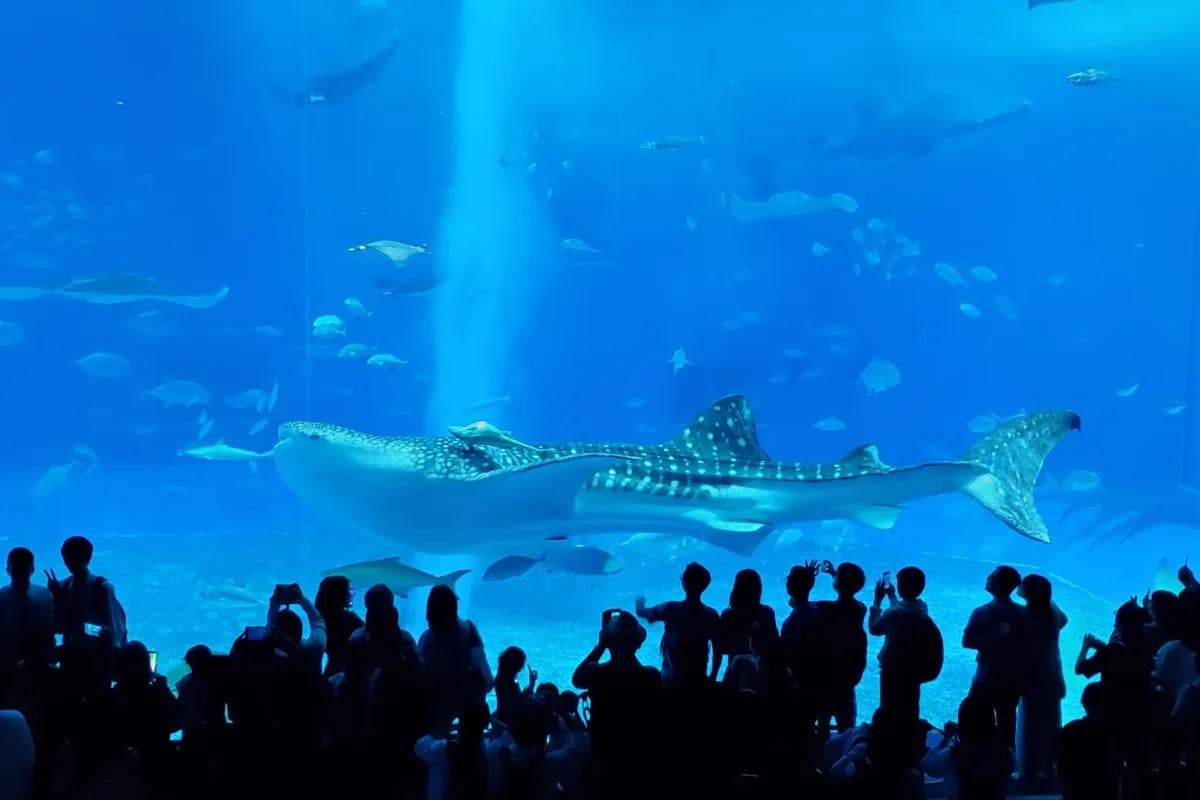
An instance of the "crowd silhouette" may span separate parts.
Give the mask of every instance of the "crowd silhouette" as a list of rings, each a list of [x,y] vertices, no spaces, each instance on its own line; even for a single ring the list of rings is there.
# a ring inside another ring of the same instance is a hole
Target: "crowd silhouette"
[[[790,608],[782,623],[762,601],[763,579],[752,569],[738,572],[724,612],[703,601],[712,576],[693,562],[680,575],[682,598],[603,611],[594,645],[575,669],[570,688],[541,682],[518,647],[504,649],[492,670],[479,629],[461,615],[453,588],[440,584],[428,593],[425,631],[417,638],[401,628],[392,590],[377,584],[364,593],[365,620],[351,610],[353,593],[346,577],[325,577],[311,602],[297,584],[276,586],[263,625],[244,629],[221,654],[198,644],[185,655],[189,672],[172,687],[155,670],[145,644],[127,640],[125,615],[113,584],[91,571],[92,544],[72,536],[60,548],[67,578],[45,570],[45,587],[36,583],[33,553],[18,546],[7,555],[8,585],[0,589],[0,798],[327,798],[347,796],[449,800],[685,798],[950,798],[985,800],[1023,794],[1059,794],[1069,800],[1200,798],[1200,584],[1186,565],[1178,571],[1179,591],[1157,591],[1119,606],[1110,636],[1084,636],[1073,671],[1090,679],[1081,697],[1086,716],[1062,725],[1061,704],[1067,693],[1059,639],[1067,620],[1046,577],[998,565],[981,588],[991,598],[969,615],[961,645],[977,653],[977,669],[953,721],[931,722],[921,716],[921,690],[940,673],[947,643],[924,600],[925,574],[911,565],[874,582],[870,607],[857,598],[868,586],[864,570],[853,563],[807,562],[793,567],[785,579]],[[867,674],[878,675],[880,704],[868,719],[860,718],[855,690]],[[836,600],[815,602],[809,597],[823,574],[831,577]],[[660,656],[646,654],[647,625],[663,624]],[[883,637],[876,670],[868,669],[868,636]]]

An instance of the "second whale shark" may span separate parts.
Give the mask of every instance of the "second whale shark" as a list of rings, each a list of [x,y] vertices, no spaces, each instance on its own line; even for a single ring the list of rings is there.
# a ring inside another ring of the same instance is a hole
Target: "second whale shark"
[[[490,428],[484,423],[457,429],[447,436],[376,436],[324,423],[294,422],[281,425],[273,456],[282,480],[308,504],[331,517],[422,552],[438,554],[506,553],[510,547],[586,534],[657,532],[692,536],[740,554],[751,554],[776,527],[804,521],[849,518],[880,529],[891,528],[905,503],[951,492],[965,492],[1015,531],[1036,541],[1049,542],[1049,533],[1034,503],[1033,490],[1045,458],[1061,438],[1081,425],[1074,411],[1046,411],[1020,416],[995,428],[956,460],[893,468],[882,461],[875,445],[860,446],[833,463],[809,464],[773,460],[760,445],[750,404],[742,395],[725,396],[698,415],[670,442],[653,446],[600,442],[529,444],[507,434],[475,436],[467,432]]]

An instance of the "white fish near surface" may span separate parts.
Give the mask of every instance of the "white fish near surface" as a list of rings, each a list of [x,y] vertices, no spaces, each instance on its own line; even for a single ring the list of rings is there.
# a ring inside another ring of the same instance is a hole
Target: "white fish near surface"
[[[1167,415],[1172,416],[1178,415],[1186,409],[1186,404],[1177,404],[1166,407],[1163,412]]]
[[[1116,393],[1118,397],[1125,398],[1132,397],[1138,390],[1141,384],[1135,383],[1132,385],[1118,389]]]
[[[348,297],[342,302],[350,315],[358,319],[365,319],[374,313],[367,310],[362,301],[354,297]]]
[[[901,374],[898,367],[894,363],[878,357],[873,357],[858,377],[858,383],[864,387],[869,395],[877,394],[886,390],[901,385]]]
[[[250,389],[244,391],[228,395],[223,398],[223,404],[231,408],[238,409],[254,408],[260,412],[265,406],[267,399],[267,395],[264,391],[257,389]]]
[[[599,254],[601,251],[593,247],[581,239],[575,238],[568,238],[561,241],[560,246],[564,249],[583,252]]]
[[[364,561],[322,570],[322,576],[341,576],[347,578],[354,589],[363,590],[377,584],[387,585],[398,596],[407,597],[408,593],[419,588],[443,584],[454,587],[457,581],[471,570],[458,570],[441,576],[437,576],[411,566],[395,557]]]
[[[1078,414],[1063,410],[1042,411],[1009,421],[975,443],[957,459],[897,467],[886,465],[873,445],[858,446],[832,463],[810,464],[776,461],[761,448],[748,402],[741,396],[727,396],[707,406],[670,441],[649,446],[605,441],[530,444],[510,438],[464,440],[458,436],[378,436],[313,421],[281,424],[274,452],[275,467],[282,480],[308,504],[335,519],[421,551],[446,554],[497,554],[544,544],[547,539],[639,531],[689,535],[733,552],[752,554],[773,530],[808,520],[852,519],[883,530],[893,527],[902,507],[921,498],[958,492],[967,494],[1015,531],[1036,541],[1049,542],[1049,533],[1034,503],[1033,489],[1044,461],[1063,437],[1082,426]]]
[[[141,335],[149,337],[167,336],[177,333],[178,329],[169,316],[161,310],[151,309],[132,316],[125,321],[128,326]]]
[[[954,287],[965,287],[967,284],[957,269],[945,262],[938,262],[934,265],[934,269],[938,276]]]
[[[685,352],[682,348],[678,348],[673,353],[671,357],[665,361],[673,366],[673,374],[677,374],[682,368],[693,364],[688,360]]]
[[[830,416],[813,423],[813,427],[823,431],[834,432],[846,430],[846,423],[837,417]]]
[[[976,319],[981,318],[981,312],[973,304],[964,302],[960,304],[959,308],[962,313],[969,318]]]
[[[993,303],[1002,316],[1015,321],[1020,319],[1020,310],[1012,300],[1004,296],[996,296]]]
[[[1076,470],[1067,474],[1060,483],[1061,490],[1072,492],[1091,492],[1099,488],[1101,484],[1101,477],[1096,472],[1089,470]]]
[[[735,194],[729,199],[729,207],[734,218],[738,221],[744,223],[833,211],[840,211],[852,213],[858,210],[858,203],[849,195],[838,193],[823,198],[796,191],[786,191],[777,193],[763,201],[748,201]]]
[[[367,357],[374,353],[375,348],[359,343],[351,343],[343,346],[338,353],[338,358],[350,360]]]
[[[20,344],[25,341],[25,333],[21,326],[15,323],[4,321],[0,321],[0,347],[11,347]]]
[[[192,381],[172,379],[164,382],[158,386],[146,392],[146,396],[152,397],[162,403],[164,407],[179,406],[189,407],[193,405],[203,405],[211,402],[211,392],[201,384]]]
[[[981,282],[986,283],[997,282],[998,276],[990,269],[983,266],[976,266],[969,270],[972,277]]]
[[[179,450],[177,454],[204,460],[241,462],[262,460],[272,457],[272,450],[260,453],[230,446],[222,440],[212,445],[203,445]]]
[[[129,377],[133,371],[133,365],[125,358],[117,354],[106,352],[96,352],[77,359],[74,363],[86,374],[94,378],[117,379]]]
[[[312,323],[312,333],[315,338],[333,338],[345,335],[346,323],[340,317],[331,314],[327,314],[316,317]]]
[[[397,366],[405,365],[409,362],[389,353],[377,353],[369,357],[366,363],[369,365],[382,368],[393,369]]]

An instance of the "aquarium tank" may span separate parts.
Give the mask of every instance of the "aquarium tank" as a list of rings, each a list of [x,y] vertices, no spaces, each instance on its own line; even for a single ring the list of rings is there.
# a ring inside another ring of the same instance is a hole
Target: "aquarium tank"
[[[1186,0],[1049,0],[712,3],[350,0],[7,4],[0,158],[1,540],[34,549],[38,569],[64,571],[58,547],[71,534],[94,541],[93,570],[114,584],[134,638],[148,643],[169,676],[197,642],[223,652],[247,625],[261,625],[275,584],[297,582],[311,598],[324,574],[349,574],[359,597],[376,581],[396,587],[404,627],[420,635],[430,585],[452,582],[491,656],[519,644],[542,679],[564,685],[595,641],[602,611],[679,598],[682,568],[699,561],[714,577],[704,600],[722,610],[738,570],[757,569],[780,620],[788,613],[785,575],[810,559],[860,563],[869,582],[914,563],[929,576],[924,597],[946,640],[946,667],[923,694],[927,719],[951,719],[975,669],[960,633],[995,564],[1047,576],[1069,621],[1061,639],[1068,670],[1085,632],[1108,636],[1117,604],[1171,581],[1187,557],[1200,558],[1200,91],[1200,6]],[[874,660],[858,690],[861,717],[879,701]],[[1077,717],[1082,679],[1069,674],[1064,718]],[[652,625],[642,658],[657,665],[662,625]],[[833,597],[823,576],[812,599]]]

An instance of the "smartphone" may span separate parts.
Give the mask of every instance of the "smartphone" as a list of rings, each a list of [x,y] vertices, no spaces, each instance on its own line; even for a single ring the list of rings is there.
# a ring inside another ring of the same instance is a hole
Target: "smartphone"
[[[102,630],[102,626],[85,622],[83,625],[84,634],[93,637],[100,637]]]
[[[892,586],[891,573],[890,571],[885,571],[882,576],[882,580],[885,586],[890,587]]]
[[[248,626],[245,630],[245,635],[248,640],[253,641],[264,641],[269,638],[270,630],[267,626]]]
[[[158,655],[157,651],[149,651],[149,660],[150,668],[152,672],[157,672],[157,665]]]
[[[606,627],[614,616],[620,613],[621,609],[616,609],[614,608],[605,610],[602,614],[602,627]]]
[[[63,647],[63,633],[55,633],[54,635],[55,647]]]

